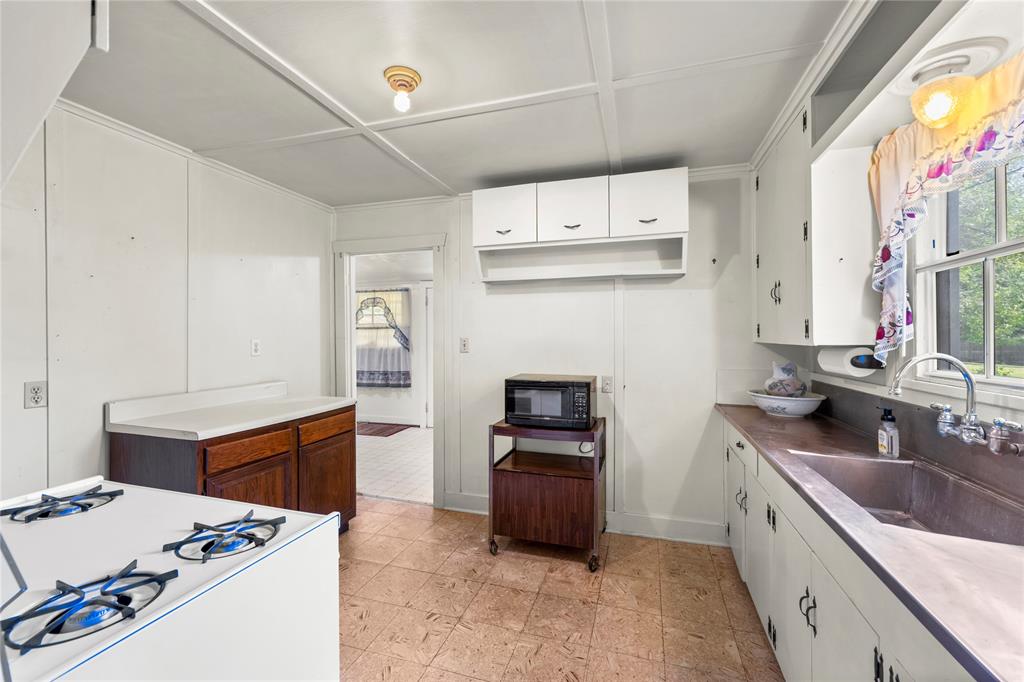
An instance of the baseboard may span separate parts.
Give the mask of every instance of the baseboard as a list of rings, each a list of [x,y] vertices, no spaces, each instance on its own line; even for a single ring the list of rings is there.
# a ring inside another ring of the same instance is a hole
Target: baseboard
[[[486,514],[488,510],[488,499],[486,495],[472,494],[459,492],[447,491],[444,494],[444,501],[443,508],[450,510]]]
[[[724,524],[667,517],[652,516],[619,512],[606,512],[607,530],[617,533],[720,546],[728,546],[728,540]]]
[[[419,427],[421,423],[419,419],[410,417],[402,416],[370,415],[358,413],[358,421],[363,422],[369,422],[387,424],[398,424]]]

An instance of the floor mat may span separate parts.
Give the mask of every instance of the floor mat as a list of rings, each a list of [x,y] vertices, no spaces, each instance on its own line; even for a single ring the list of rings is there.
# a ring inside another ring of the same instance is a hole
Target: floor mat
[[[416,427],[411,425],[399,424],[392,424],[368,422],[357,422],[357,434],[367,436],[388,437],[407,429]]]

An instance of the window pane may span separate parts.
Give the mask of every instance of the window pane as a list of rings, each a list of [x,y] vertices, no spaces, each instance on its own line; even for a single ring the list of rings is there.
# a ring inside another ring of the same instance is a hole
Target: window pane
[[[1024,251],[1000,257],[995,260],[994,294],[995,298],[994,316],[995,330],[995,376],[1011,377],[1024,379]]]
[[[995,199],[995,173],[994,169],[976,179],[969,185],[947,194],[947,254],[950,255],[995,244],[996,238]]]
[[[978,263],[936,273],[936,300],[937,344],[939,352],[951,355],[963,361],[974,374],[984,374],[984,309],[983,264]],[[939,369],[947,370],[952,369],[947,363],[939,363]]]
[[[1009,239],[1024,238],[1024,155],[1009,163],[1007,169],[1007,234]]]

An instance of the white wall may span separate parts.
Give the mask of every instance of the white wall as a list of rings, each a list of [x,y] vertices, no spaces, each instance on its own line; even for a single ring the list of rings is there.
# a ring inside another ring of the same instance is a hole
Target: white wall
[[[96,117],[86,117],[60,107],[47,118],[45,171],[37,146],[24,158],[3,196],[3,379],[2,444],[3,496],[12,495],[106,471],[106,440],[103,428],[103,404],[111,400],[274,379],[288,380],[291,393],[322,394],[331,393],[330,260],[331,210],[252,178],[193,159],[189,153]],[[19,410],[22,380],[49,380],[49,410]],[[250,357],[249,336],[257,336],[265,343],[261,357]],[[39,207],[46,188],[45,249]]]
[[[751,245],[748,177],[703,182],[691,181],[691,242],[687,277],[677,280],[624,280],[539,282],[483,285],[471,242],[471,200],[464,198],[338,209],[335,233],[338,240],[447,232],[446,265],[449,310],[447,411],[445,425],[445,506],[486,509],[487,425],[503,416],[503,378],[522,371],[615,375],[616,393],[598,395],[597,413],[609,419],[609,528],[636,533],[723,542],[722,422],[713,408],[716,400],[740,402],[745,388],[756,386],[768,375],[775,352],[750,341]],[[458,353],[458,338],[470,338],[470,353]]]

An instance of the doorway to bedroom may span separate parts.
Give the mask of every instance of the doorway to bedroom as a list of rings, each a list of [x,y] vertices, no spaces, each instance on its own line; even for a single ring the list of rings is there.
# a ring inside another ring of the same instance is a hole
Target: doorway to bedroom
[[[431,504],[434,499],[433,374],[433,250],[356,254],[351,259],[355,285],[354,313],[351,317],[352,337],[355,347],[355,376],[357,405],[357,491],[363,495]]]

